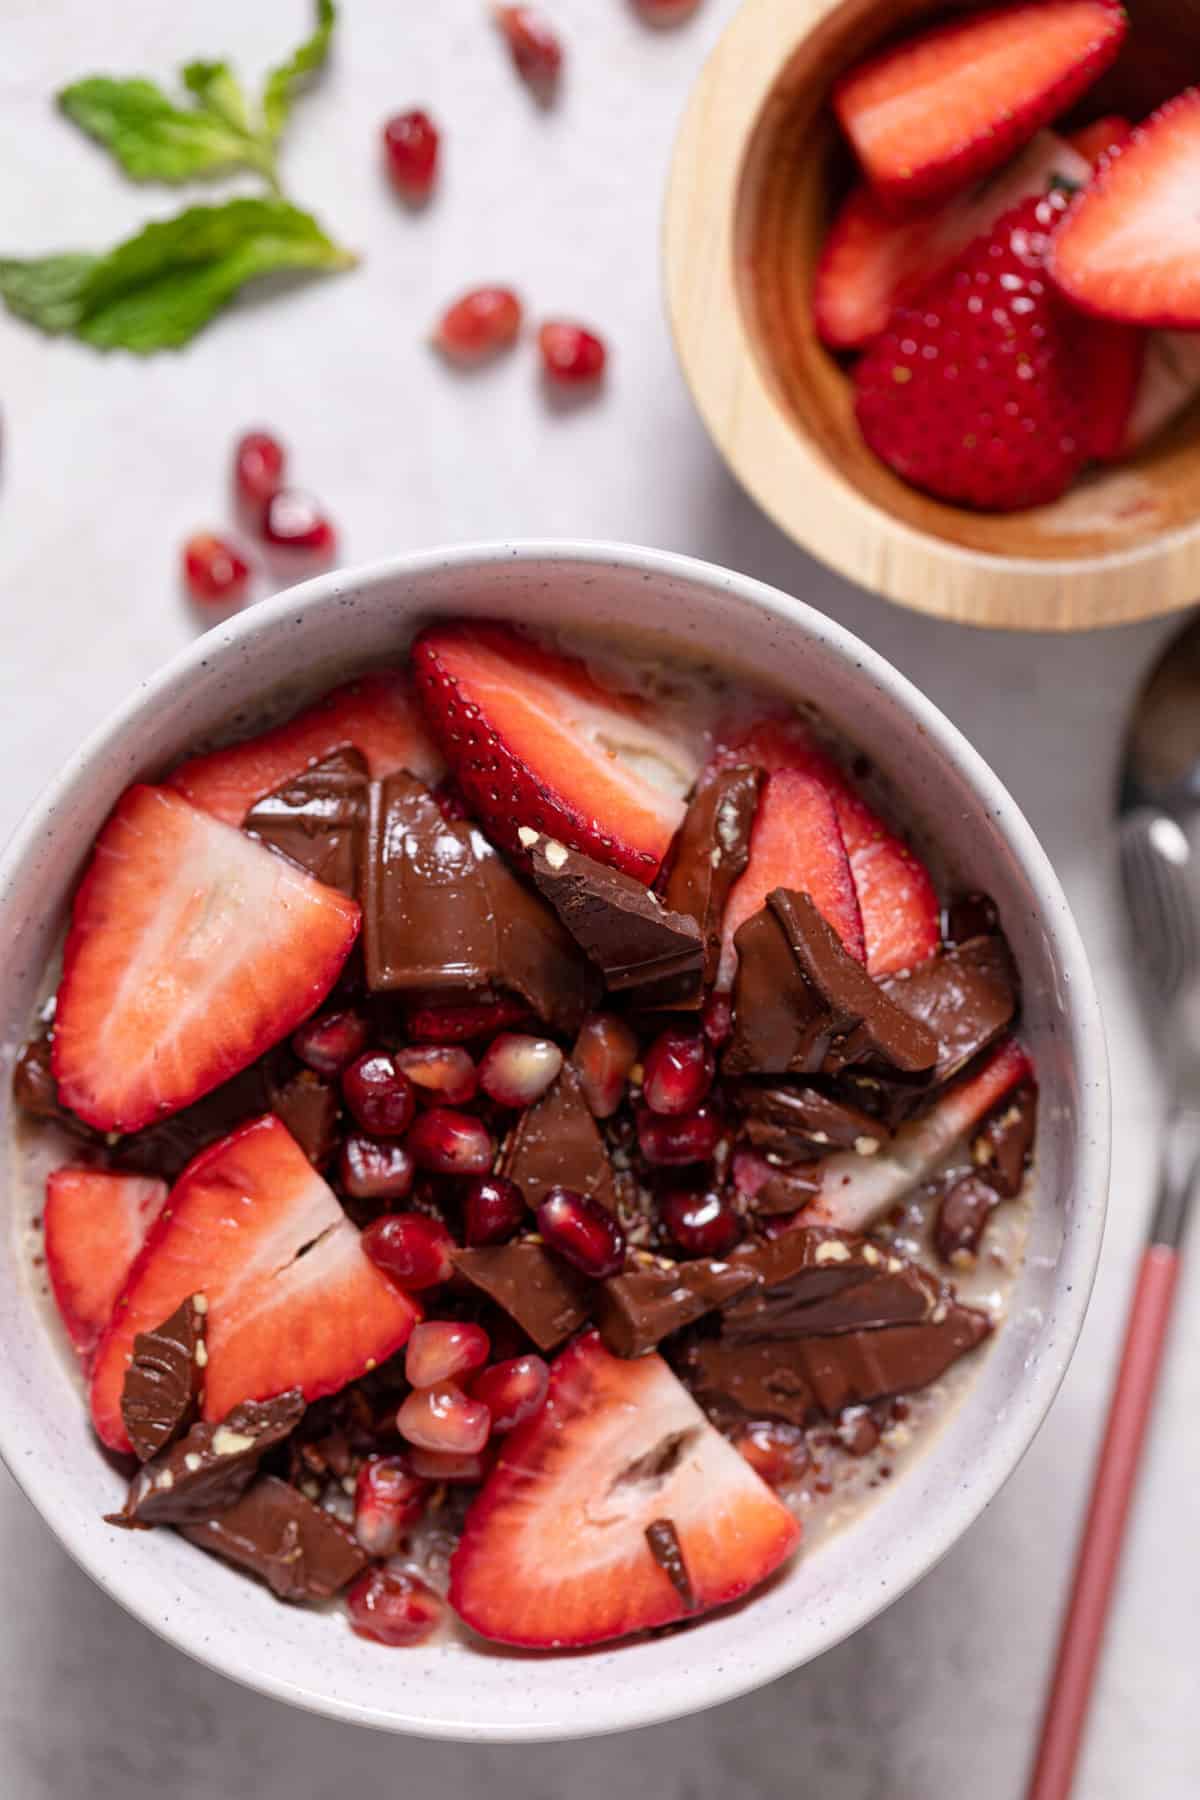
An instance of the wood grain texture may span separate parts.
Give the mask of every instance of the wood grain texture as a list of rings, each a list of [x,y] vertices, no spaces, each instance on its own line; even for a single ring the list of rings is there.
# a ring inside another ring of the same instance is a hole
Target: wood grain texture
[[[1118,624],[1186,607],[1200,595],[1200,406],[1195,406],[1133,460],[1090,472],[1060,502],[1016,514],[991,516],[943,504],[906,486],[872,455],[858,434],[846,370],[816,338],[810,301],[814,265],[833,208],[850,179],[851,161],[825,104],[834,76],[882,40],[936,10],[925,0],[747,0],[708,62],[692,94],[676,147],[666,206],[664,248],[668,310],[684,370],[705,423],[733,471],[773,520],[796,541],[866,588],[925,612],[979,626],[1062,631]],[[1143,98],[1146,66],[1156,66],[1162,0],[1129,0],[1134,30],[1103,95],[1108,108]],[[1200,74],[1200,15],[1186,57],[1176,49],[1177,86]]]

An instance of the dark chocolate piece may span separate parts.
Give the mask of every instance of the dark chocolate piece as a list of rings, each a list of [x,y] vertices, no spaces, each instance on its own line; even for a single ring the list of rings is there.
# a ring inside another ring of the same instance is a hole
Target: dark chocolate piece
[[[946,1263],[969,1265],[975,1260],[990,1214],[1001,1201],[998,1192],[981,1176],[968,1174],[955,1181],[943,1195],[939,1204],[934,1225],[934,1241],[939,1257]]]
[[[520,1186],[528,1206],[535,1211],[551,1187],[563,1186],[589,1196],[612,1212],[618,1204],[613,1171],[607,1147],[584,1097],[577,1070],[568,1062],[547,1092],[523,1113],[505,1143],[499,1171]]]
[[[338,1086],[309,1069],[300,1069],[285,1079],[272,1078],[270,1082],[270,1109],[285,1126],[313,1165],[321,1169],[328,1163],[338,1146],[338,1124],[341,1110]]]
[[[228,1134],[239,1125],[271,1109],[271,1076],[275,1058],[269,1057],[260,1060],[184,1110],[117,1141],[112,1151],[113,1163],[123,1170],[155,1175],[172,1183],[197,1153]]]
[[[932,1079],[939,1084],[948,1080],[1003,1033],[1012,1021],[1017,1005],[1016,979],[1009,951],[1002,937],[979,937],[948,950],[905,975],[886,979],[881,986],[897,1007],[921,1024],[937,1041],[937,1057]]]
[[[805,1207],[820,1190],[820,1179],[813,1165],[800,1164],[780,1168],[766,1180],[750,1202],[753,1211],[759,1215],[770,1216],[791,1214]]]
[[[931,1316],[944,1297],[939,1282],[926,1270],[857,1235],[816,1227],[789,1232],[736,1258],[754,1269],[762,1285],[727,1308],[722,1319],[722,1337],[729,1341],[769,1338],[779,1339],[880,1328],[916,1322]]]
[[[520,835],[529,853],[533,876],[538,888],[577,943],[601,972],[608,991],[626,993],[636,989],[638,1002],[650,1006],[699,1007],[703,996],[704,947],[699,925],[690,915],[669,911],[643,882],[544,836],[525,831]]]
[[[520,995],[540,1018],[563,1033],[575,1033],[599,986],[593,972],[549,906],[517,879],[482,833],[468,822],[446,820],[429,789],[414,776],[401,771],[371,786],[363,901],[367,980],[373,990],[436,993],[502,986]]]
[[[265,1401],[247,1401],[232,1409],[221,1423],[201,1422],[141,1470],[132,1481],[123,1511],[111,1521],[126,1524],[199,1524],[231,1508],[249,1485],[264,1454],[290,1436],[306,1408],[300,1388],[296,1388]]]
[[[674,1522],[669,1517],[654,1521],[646,1527],[645,1535],[650,1552],[671,1582],[686,1612],[693,1612],[696,1607],[696,1599]]]
[[[663,898],[667,910],[692,917],[700,930],[704,954],[704,982],[710,986],[715,982],[720,959],[723,921],[729,894],[748,863],[750,837],[758,802],[761,772],[752,767],[736,767],[721,772],[692,798],[676,838]]]
[[[971,1155],[980,1176],[1003,1198],[1013,1198],[1019,1193],[1023,1184],[1035,1136],[1037,1109],[1037,1088],[1026,1082],[1018,1087],[988,1118],[972,1143]]]
[[[801,1427],[817,1413],[814,1393],[800,1365],[797,1343],[784,1346],[769,1341],[731,1344],[719,1338],[701,1340],[688,1348],[680,1373],[704,1406],[753,1418],[776,1418]]]
[[[253,807],[241,827],[250,836],[283,854],[324,884],[357,898],[360,888],[364,833],[367,809],[368,778],[365,760],[359,751],[348,747],[289,779]]]
[[[120,1404],[124,1424],[137,1457],[144,1463],[159,1455],[192,1423],[203,1382],[207,1356],[204,1334],[207,1301],[199,1294],[185,1299],[169,1318],[153,1330],[135,1335],[132,1358],[125,1375]]]
[[[628,1358],[640,1356],[656,1348],[663,1339],[712,1310],[725,1306],[758,1284],[759,1276],[749,1265],[703,1259],[676,1263],[650,1258],[632,1260],[624,1271],[603,1282],[596,1288],[593,1311],[603,1342],[614,1354]]]
[[[568,1336],[587,1322],[589,1315],[587,1284],[559,1259],[552,1256],[539,1241],[517,1240],[503,1245],[452,1250],[451,1256],[458,1273],[510,1315],[542,1351],[553,1350]]]
[[[822,1157],[835,1149],[859,1149],[866,1142],[876,1148],[891,1133],[869,1114],[847,1102],[802,1085],[762,1084],[747,1080],[738,1083],[733,1096],[743,1113],[743,1129],[754,1147],[785,1162],[801,1162]]]
[[[53,1122],[75,1137],[99,1145],[103,1142],[102,1135],[92,1130],[60,1101],[52,1066],[52,1026],[44,1023],[23,1048],[17,1060],[13,1076],[13,1096],[18,1107],[31,1117]]]
[[[851,1408],[839,1423],[838,1438],[844,1449],[852,1456],[860,1458],[870,1454],[878,1445],[881,1434],[879,1425],[867,1409]]]
[[[822,1067],[834,1033],[834,1024],[825,1006],[793,957],[781,922],[764,906],[741,925],[733,937],[738,957],[732,993],[732,1033],[721,1062],[724,1075],[754,1074],[813,1073]]]
[[[954,897],[945,910],[943,925],[943,936],[948,945],[961,945],[975,938],[988,936],[997,932],[999,928],[997,908],[989,895],[979,892],[970,892]]]
[[[332,1598],[362,1571],[370,1560],[350,1532],[331,1515],[286,1482],[270,1475],[258,1478],[230,1508],[215,1518],[183,1525],[182,1532],[191,1542],[263,1579],[279,1599],[291,1601],[317,1601]]]

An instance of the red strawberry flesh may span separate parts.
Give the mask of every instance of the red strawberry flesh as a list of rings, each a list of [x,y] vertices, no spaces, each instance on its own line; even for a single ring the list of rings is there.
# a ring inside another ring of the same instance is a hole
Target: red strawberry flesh
[[[87,1167],[66,1166],[52,1171],[47,1180],[43,1225],[46,1263],[54,1297],[72,1344],[84,1359],[89,1358],[107,1326],[116,1301],[149,1230],[165,1204],[168,1186],[157,1178],[111,1172]]]

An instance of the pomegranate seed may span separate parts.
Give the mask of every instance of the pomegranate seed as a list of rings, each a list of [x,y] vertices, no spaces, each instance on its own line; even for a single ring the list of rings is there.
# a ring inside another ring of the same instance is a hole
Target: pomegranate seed
[[[582,1088],[589,1107],[596,1118],[607,1118],[616,1112],[622,1099],[629,1074],[637,1059],[638,1049],[636,1036],[626,1022],[614,1014],[590,1014],[582,1024],[572,1054],[572,1060],[579,1074]]]
[[[599,337],[579,325],[562,321],[549,321],[540,328],[538,338],[545,373],[548,379],[557,384],[572,385],[594,382],[603,374],[607,358],[606,346]]]
[[[665,1030],[654,1040],[644,1058],[643,1098],[652,1111],[661,1115],[680,1115],[694,1112],[707,1095],[715,1076],[715,1057],[707,1038],[702,1034],[671,1027]]]
[[[283,481],[286,459],[285,447],[272,435],[262,431],[251,431],[241,436],[235,447],[233,471],[235,497],[253,517],[258,517],[266,504],[278,491]]]
[[[549,90],[557,81],[563,62],[563,46],[555,30],[541,13],[531,7],[520,5],[497,5],[494,10],[497,23],[505,36],[516,68],[524,80],[537,90]]]
[[[523,1034],[503,1033],[494,1039],[480,1063],[479,1082],[484,1092],[499,1105],[512,1108],[522,1108],[530,1105],[543,1095],[558,1076],[564,1061],[561,1049],[550,1040]]]
[[[417,1576],[382,1567],[365,1570],[346,1591],[346,1605],[351,1627],[357,1635],[391,1647],[408,1647],[425,1642],[440,1624],[444,1602]]]
[[[492,1175],[476,1179],[467,1185],[463,1198],[464,1239],[468,1246],[476,1247],[506,1242],[519,1229],[527,1216],[523,1194],[517,1184],[503,1176]]]
[[[460,1106],[472,1100],[477,1092],[478,1080],[475,1066],[469,1054],[461,1048],[451,1046],[417,1045],[401,1048],[393,1053],[394,1063],[416,1087],[418,1099],[432,1099],[450,1106]]]
[[[415,1110],[415,1099],[411,1083],[390,1054],[382,1051],[372,1051],[356,1059],[343,1073],[342,1084],[345,1099],[358,1124],[371,1135],[382,1137],[402,1136],[412,1121]]]
[[[389,1557],[399,1552],[407,1531],[422,1515],[429,1492],[428,1483],[414,1476],[400,1457],[371,1457],[360,1469],[355,1490],[355,1533],[362,1548],[374,1557]]]
[[[732,1004],[729,994],[714,992],[706,999],[701,1015],[703,1029],[710,1042],[718,1047],[728,1039],[732,1031]]]
[[[431,192],[435,178],[439,153],[440,135],[429,115],[423,110],[416,109],[394,116],[385,123],[383,139],[387,168],[394,185],[410,200],[425,200]]]
[[[453,1241],[442,1222],[419,1213],[404,1212],[387,1215],[368,1226],[362,1235],[363,1249],[373,1262],[404,1288],[419,1290],[445,1282],[454,1271],[450,1257]]]
[[[428,1481],[443,1483],[463,1483],[476,1484],[482,1482],[488,1470],[490,1460],[486,1452],[472,1455],[461,1455],[413,1446],[405,1455],[413,1473]]]
[[[661,1194],[658,1203],[661,1217],[672,1237],[682,1250],[692,1255],[720,1257],[727,1253],[742,1236],[742,1223],[729,1200],[720,1192],[708,1190],[672,1189]]]
[[[528,1006],[514,997],[506,996],[453,1005],[420,1007],[408,1014],[406,1021],[409,1033],[414,1039],[436,1043],[459,1043],[490,1035],[505,1027],[526,1023],[530,1017]]]
[[[666,1117],[655,1113],[645,1106],[638,1107],[636,1123],[639,1146],[646,1161],[659,1166],[680,1166],[711,1159],[722,1135],[722,1117],[710,1103],[704,1103],[692,1114],[676,1117]]]
[[[488,1335],[481,1327],[472,1323],[447,1320],[430,1320],[418,1324],[414,1329],[406,1350],[405,1377],[414,1388],[422,1389],[453,1381],[485,1364],[491,1351]]]
[[[470,1395],[488,1405],[494,1433],[505,1433],[530,1418],[544,1405],[549,1385],[549,1367],[542,1357],[531,1354],[494,1364],[483,1370],[470,1385]]]
[[[191,598],[202,604],[235,604],[244,598],[250,575],[249,565],[232,545],[215,535],[200,533],[188,538],[183,551],[184,579]]]
[[[553,1187],[537,1209],[537,1226],[545,1244],[587,1275],[599,1279],[616,1273],[623,1265],[625,1257],[625,1235],[615,1216],[590,1197],[564,1187]]]
[[[518,336],[522,321],[522,306],[515,293],[503,287],[483,287],[468,292],[446,309],[432,335],[435,347],[452,360],[466,364],[479,362],[512,345]]]
[[[476,1117],[441,1106],[435,1106],[418,1116],[406,1138],[407,1147],[419,1167],[433,1173],[456,1175],[478,1175],[490,1172],[495,1153],[494,1143],[484,1124]]]
[[[310,496],[294,489],[282,489],[268,499],[262,513],[262,534],[265,540],[275,547],[325,559],[331,559],[336,549],[336,533],[331,523]]]
[[[454,1383],[445,1382],[415,1390],[402,1403],[396,1417],[396,1428],[408,1441],[425,1449],[469,1456],[482,1450],[490,1433],[490,1411],[485,1403],[470,1397]]]
[[[772,1486],[778,1487],[798,1477],[808,1465],[809,1457],[805,1436],[798,1427],[775,1421],[754,1421],[744,1427],[734,1440],[734,1446],[762,1479]]]
[[[398,1141],[376,1139],[360,1133],[351,1133],[345,1141],[340,1154],[338,1177],[339,1184],[346,1194],[358,1200],[397,1200],[406,1197],[412,1189],[415,1171],[412,1159],[406,1148]]]
[[[293,1051],[308,1067],[325,1076],[338,1075],[364,1051],[367,1037],[367,1024],[360,1015],[349,1011],[339,1011],[318,1016],[306,1022],[293,1036],[291,1042]]]

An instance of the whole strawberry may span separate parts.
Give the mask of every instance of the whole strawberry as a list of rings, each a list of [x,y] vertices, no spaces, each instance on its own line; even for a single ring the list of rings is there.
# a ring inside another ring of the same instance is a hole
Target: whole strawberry
[[[1051,236],[1069,204],[1066,195],[1054,191],[1022,201],[965,251],[952,267],[893,314],[886,329],[860,360],[855,373],[856,415],[865,440],[878,456],[907,481],[943,499],[985,510],[1014,510],[1058,499],[1078,474],[1088,455],[1087,322],[1062,301],[1044,271]]]

